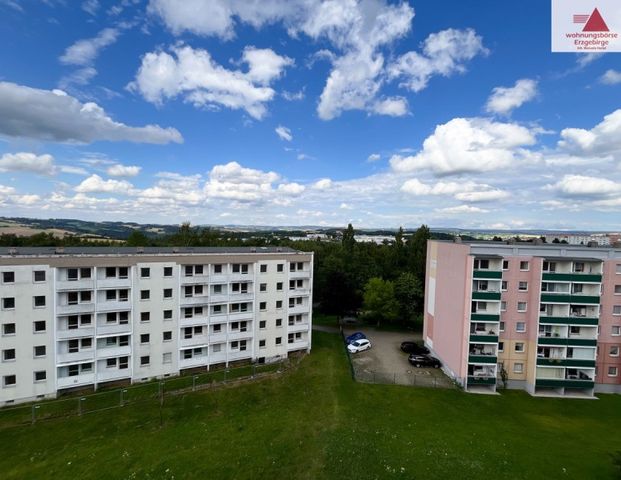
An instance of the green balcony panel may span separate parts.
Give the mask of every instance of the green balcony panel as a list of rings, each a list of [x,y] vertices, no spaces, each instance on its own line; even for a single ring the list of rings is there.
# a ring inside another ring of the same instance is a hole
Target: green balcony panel
[[[467,382],[469,386],[472,385],[495,385],[496,383],[496,379],[492,377],[480,377],[468,376],[468,380]]]
[[[501,293],[499,292],[484,292],[478,291],[480,292],[472,292],[472,300],[483,300],[500,301],[501,297]]]
[[[542,316],[539,320],[539,324],[562,324],[575,325],[594,326],[598,326],[598,318],[578,317],[556,317]]]
[[[470,342],[481,343],[498,343],[498,336],[496,335],[473,334],[472,334],[470,336]]]
[[[597,340],[595,339],[564,338],[558,337],[539,337],[538,342],[539,345],[564,346],[582,346],[593,347],[597,346]]]
[[[479,270],[474,270],[473,273],[473,278],[478,279],[501,279],[502,277],[502,271]]]
[[[564,303],[581,304],[585,304],[592,305],[600,303],[600,296],[578,295],[571,295],[566,293],[562,294],[552,293],[541,293],[541,303]]]
[[[598,274],[591,274],[569,273],[543,273],[542,277],[543,281],[557,281],[574,282],[597,283],[601,283],[602,275]]]
[[[537,366],[546,366],[569,367],[595,368],[595,360],[571,359],[561,359],[541,358],[537,358]]]
[[[600,301],[600,297],[598,296],[584,295],[571,295],[571,303],[574,304],[580,304],[599,305]]]
[[[498,314],[491,314],[475,313],[471,313],[471,321],[475,321],[493,323],[498,323],[500,320],[500,315]]]
[[[574,388],[579,388],[590,389],[594,388],[594,381],[590,380],[581,380],[559,379],[537,379],[535,383],[535,387],[546,387],[557,388],[561,387]]]
[[[468,360],[469,363],[477,363],[492,364],[496,364],[497,362],[497,358],[496,356],[488,355],[469,355]]]

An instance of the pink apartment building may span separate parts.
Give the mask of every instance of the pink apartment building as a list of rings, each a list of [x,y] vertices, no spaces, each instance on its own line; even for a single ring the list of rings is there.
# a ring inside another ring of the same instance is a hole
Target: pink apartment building
[[[621,248],[497,242],[428,241],[424,328],[424,342],[442,362],[444,370],[468,391],[483,393],[496,391],[505,376],[508,388],[522,388],[534,395],[592,397],[595,392],[621,393]]]

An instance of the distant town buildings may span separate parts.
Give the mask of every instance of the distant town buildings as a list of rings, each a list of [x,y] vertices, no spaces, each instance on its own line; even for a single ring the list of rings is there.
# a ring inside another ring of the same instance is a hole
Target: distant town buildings
[[[600,246],[606,246],[613,245],[621,240],[621,234],[616,233],[606,234],[578,234],[554,233],[554,234],[545,234],[546,243],[558,243],[560,242],[572,245],[587,245],[591,242],[595,242]]]

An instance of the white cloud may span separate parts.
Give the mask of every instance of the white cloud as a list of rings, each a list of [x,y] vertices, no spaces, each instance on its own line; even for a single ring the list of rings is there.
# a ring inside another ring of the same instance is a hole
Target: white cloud
[[[279,125],[275,130],[276,133],[281,140],[284,140],[289,142],[293,140],[293,137],[289,128]]]
[[[296,101],[303,100],[305,97],[305,92],[303,88],[301,91],[295,92],[283,91],[281,94],[284,99],[288,101]]]
[[[0,158],[0,172],[17,171],[29,172],[44,175],[53,175],[56,173],[56,169],[53,158],[50,154],[37,155],[33,153],[23,152],[12,154],[11,153],[3,154]]]
[[[87,0],[82,3],[82,9],[91,15],[94,16],[96,15],[100,7],[99,1],[97,0]]]
[[[331,179],[327,178],[326,178],[316,181],[312,186],[312,188],[318,190],[325,190],[331,188],[333,183]]]
[[[478,55],[487,55],[488,51],[483,45],[482,38],[472,29],[461,30],[453,29],[448,29],[429,35],[422,45],[422,53],[411,51],[398,58],[388,69],[390,76],[401,80],[400,85],[415,92],[423,90],[433,76],[438,75],[449,77],[454,74],[464,73],[466,69],[465,63]]]
[[[224,199],[235,200],[245,202],[259,201],[267,199],[273,192],[272,184],[280,179],[280,176],[274,172],[264,172],[260,170],[242,167],[238,162],[230,162],[227,164],[214,166],[210,172],[209,176],[209,180],[204,187],[204,192],[208,198]]]
[[[561,131],[562,140],[558,142],[559,147],[578,155],[595,155],[602,156],[621,153],[621,108],[603,117],[604,120],[590,130],[578,128],[566,128]]]
[[[302,185],[294,182],[292,183],[282,184],[278,185],[278,191],[287,195],[298,195],[305,191],[305,187]]]
[[[340,204],[339,208],[345,210],[352,210],[353,208],[352,206],[344,202]]]
[[[439,175],[448,175],[469,172],[482,172],[519,166],[519,162],[529,157],[529,152],[522,148],[536,144],[535,134],[525,127],[512,123],[501,123],[479,118],[455,118],[445,124],[437,126],[434,133],[424,141],[422,150],[415,155],[404,157],[396,155],[391,158],[390,163],[394,170],[401,172],[409,172],[421,170],[430,170]]]
[[[408,103],[406,99],[402,97],[394,97],[378,101],[373,105],[372,110],[375,113],[382,115],[392,116],[396,117],[406,115],[408,112]]]
[[[275,92],[268,84],[280,76],[283,70],[291,62],[285,57],[281,57],[270,50],[260,50],[246,46],[241,61],[249,64],[249,71],[229,70],[217,64],[211,57],[208,51],[201,49],[194,49],[188,46],[174,46],[171,54],[164,51],[147,53],[142,59],[141,65],[134,81],[129,84],[129,88],[140,93],[148,101],[160,105],[164,100],[182,96],[185,101],[197,107],[243,109],[253,118],[262,119],[267,113],[266,103],[273,99]],[[271,65],[267,68],[262,68],[255,63],[262,57],[271,59]]]
[[[367,161],[371,163],[378,161],[381,159],[381,155],[376,153],[375,153],[368,155]]]
[[[99,175],[94,174],[81,182],[78,186],[75,187],[75,191],[81,193],[113,193],[128,194],[134,188],[132,184],[123,180],[120,181],[111,179],[107,180],[103,180]]]
[[[99,33],[96,37],[88,39],[83,39],[76,42],[68,48],[60,58],[61,63],[71,65],[79,65],[83,66],[90,65],[98,55],[101,50],[115,42],[119,35],[119,30],[115,28],[106,28]]]
[[[486,213],[490,211],[488,210],[477,207],[466,205],[461,205],[459,206],[436,209],[436,212],[441,213],[456,215],[475,213]]]
[[[576,61],[577,67],[580,69],[582,69],[589,65],[603,56],[603,53],[587,53],[583,54],[578,54],[578,57]]]
[[[536,80],[528,79],[519,79],[513,87],[498,87],[494,88],[492,93],[487,102],[486,107],[487,112],[503,115],[508,115],[515,109],[528,102],[534,99],[538,93]]]
[[[456,199],[462,201],[474,203],[481,202],[488,202],[502,200],[510,197],[510,193],[499,189],[493,189],[491,190],[463,192],[454,195]]]
[[[86,85],[96,76],[98,72],[95,68],[88,66],[89,67],[80,68],[65,76],[60,79],[58,83],[59,88],[64,89],[70,88],[73,85],[77,85],[81,86]]]
[[[88,171],[81,167],[72,166],[68,165],[58,165],[58,170],[63,173],[79,175],[88,175]]]
[[[111,141],[127,141],[141,143],[165,144],[171,142],[182,143],[183,139],[180,133],[174,128],[165,128],[155,125],[149,125],[142,127],[132,127],[115,121],[98,105],[92,102],[82,103],[75,98],[59,90],[45,90],[32,88],[7,82],[0,82],[0,136],[27,138],[46,141],[88,143],[104,140]]]
[[[616,85],[621,83],[621,72],[612,69],[608,69],[600,78],[600,82],[607,85]]]
[[[118,164],[110,166],[107,170],[107,174],[111,176],[118,177],[134,177],[138,175],[143,167],[137,166],[129,166]]]
[[[557,191],[560,194],[572,197],[601,197],[621,193],[621,183],[616,182],[608,179],[581,175],[564,175],[562,179],[555,184],[546,186],[545,189]]]
[[[477,202],[496,201],[509,197],[509,193],[486,184],[478,184],[472,181],[452,182],[446,182],[440,181],[433,185],[424,183],[415,178],[407,180],[402,186],[400,190],[406,193],[417,196],[426,196],[430,195],[443,196],[452,196],[457,200],[469,202]]]

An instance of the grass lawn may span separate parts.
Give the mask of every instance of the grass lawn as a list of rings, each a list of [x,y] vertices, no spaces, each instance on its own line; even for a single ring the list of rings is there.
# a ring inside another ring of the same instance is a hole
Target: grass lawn
[[[600,400],[535,399],[522,392],[511,392],[498,396],[469,395],[456,390],[424,389],[396,386],[356,384],[351,379],[345,353],[337,335],[315,332],[313,352],[297,369],[281,377],[245,385],[166,398],[162,428],[156,401],[77,417],[39,423],[33,426],[0,431],[0,479],[161,479],[297,479],[346,478],[461,479],[601,479],[615,476],[611,453],[621,449],[621,396],[603,395]]]

